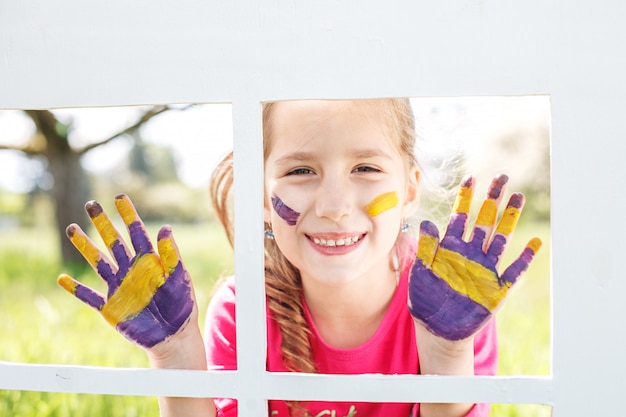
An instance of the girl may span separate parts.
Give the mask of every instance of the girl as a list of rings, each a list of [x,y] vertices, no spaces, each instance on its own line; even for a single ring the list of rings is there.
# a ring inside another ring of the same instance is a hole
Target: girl
[[[424,174],[413,153],[416,135],[409,100],[388,99],[353,101],[299,101],[268,104],[263,108],[264,130],[267,318],[268,341],[267,370],[296,372],[471,375],[496,373],[497,347],[493,314],[541,245],[534,238],[515,262],[499,274],[499,261],[522,210],[524,197],[513,193],[497,226],[496,217],[508,177],[494,178],[470,236],[465,236],[475,179],[468,177],[462,181],[447,231],[441,240],[435,224],[422,222],[418,243],[406,233],[407,220],[417,211]],[[152,366],[161,368],[206,369],[208,364],[236,370],[235,309],[234,278],[229,279],[213,297],[206,317],[206,341],[203,347],[191,281],[181,261],[169,227],[163,227],[158,236],[158,255],[153,249],[141,221],[127,196],[117,196],[116,205],[129,231],[136,255],[132,255],[98,203],[91,202],[85,207],[115,261],[99,251],[76,224],[67,227],[70,239],[110,287],[106,298],[63,274],[58,282],[84,302],[99,310],[108,322],[147,351]],[[488,416],[488,404],[396,404],[269,401],[271,416],[361,415],[368,416]],[[236,415],[236,401],[229,399],[159,399],[163,416]],[[232,159],[228,156],[216,170],[211,185],[214,204],[231,242],[233,237],[227,202],[232,180]]]

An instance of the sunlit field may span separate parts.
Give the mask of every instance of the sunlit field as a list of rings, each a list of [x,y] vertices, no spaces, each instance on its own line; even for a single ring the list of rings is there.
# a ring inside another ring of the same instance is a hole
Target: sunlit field
[[[0,332],[0,360],[34,363],[130,367],[148,367],[147,359],[142,351],[125,340],[103,321],[96,312],[74,299],[55,283],[59,272],[71,272],[80,280],[103,291],[105,286],[90,269],[78,266],[72,268],[62,266],[56,258],[56,241],[50,231],[17,230],[0,233]],[[547,225],[531,225],[518,230],[508,253],[509,257],[516,256],[531,236],[540,235],[544,241],[544,245],[534,264],[510,295],[509,300],[497,315],[500,344],[500,375],[548,375],[550,371],[549,231]],[[159,416],[156,398],[7,391],[0,391],[0,416],[35,417],[113,416]],[[188,269],[192,275],[201,313],[205,310],[216,279],[232,273],[232,253],[221,230],[208,224],[193,225],[174,225],[174,234]],[[494,405],[492,416],[546,417],[550,415],[550,407],[534,405]],[[152,237],[156,236],[157,227],[150,227]]]

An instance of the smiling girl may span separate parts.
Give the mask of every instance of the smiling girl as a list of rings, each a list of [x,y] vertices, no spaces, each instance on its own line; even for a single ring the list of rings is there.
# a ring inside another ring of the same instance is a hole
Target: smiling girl
[[[494,179],[472,229],[468,234],[468,220],[475,180],[468,176],[462,181],[448,226],[442,238],[433,223],[422,221],[418,240],[407,233],[408,219],[416,213],[422,193],[424,165],[414,153],[416,137],[410,102],[405,99],[276,102],[263,105],[265,185],[264,221],[266,226],[265,265],[267,304],[267,370],[338,374],[378,373],[383,374],[495,375],[497,364],[497,345],[493,315],[541,245],[538,239],[533,239],[518,258],[502,272],[499,263],[525,202],[522,194],[512,194],[497,225],[496,220],[508,177],[501,175]],[[98,203],[88,203],[88,211],[116,262],[99,253],[76,225],[68,227],[68,235],[100,275],[110,284],[107,299],[64,275],[58,281],[80,299],[99,310],[121,333],[147,350],[152,366],[162,368],[207,369],[207,365],[236,370],[235,287],[232,276],[215,293],[207,313],[204,347],[198,327],[197,310],[190,281],[168,227],[161,229],[158,240],[158,255],[153,251],[141,222],[127,197],[118,195],[118,209],[130,231],[136,255],[132,257]],[[489,416],[488,404],[417,404],[342,402],[290,402],[270,400],[269,416]],[[237,415],[237,400],[160,398],[162,416]],[[216,211],[232,243],[233,237],[228,194],[232,183],[232,154],[218,166],[210,186]],[[139,294],[144,303],[136,302],[137,290],[147,285],[149,290]],[[131,313],[124,307],[132,303]]]

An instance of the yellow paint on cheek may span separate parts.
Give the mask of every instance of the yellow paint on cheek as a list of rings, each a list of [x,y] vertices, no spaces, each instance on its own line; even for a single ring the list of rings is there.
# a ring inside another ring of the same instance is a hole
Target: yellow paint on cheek
[[[119,238],[119,235],[116,230],[111,223],[108,217],[102,212],[92,219],[94,225],[98,231],[107,247],[111,248],[114,244]]]
[[[123,280],[116,292],[112,295],[102,309],[102,314],[107,321],[114,327],[121,322],[127,321],[138,315],[150,302],[159,287],[165,283],[164,271],[156,254],[151,253],[140,257],[136,260],[128,274]]]
[[[478,215],[476,221],[476,225],[486,226],[490,226],[494,224],[496,219],[497,213],[497,209],[495,200],[489,199],[484,202]]]
[[[419,239],[418,249],[416,257],[422,261],[426,265],[430,265],[433,261],[438,243],[438,239],[432,236],[422,234]]]
[[[173,245],[173,242],[171,238],[166,238],[158,241],[158,250],[161,255],[161,259],[164,267],[168,274],[172,273],[178,264],[179,260],[177,253]]]
[[[471,203],[473,191],[471,187],[467,187],[463,186],[464,187],[460,187],[458,194],[453,207],[453,212],[458,213],[463,213],[468,214],[470,210]]]
[[[440,248],[436,259],[433,264],[432,269],[436,274],[447,282],[453,289],[459,293],[464,294],[474,301],[486,307],[489,311],[493,311],[506,294],[507,287],[500,287],[494,272],[475,262],[468,259],[456,252]]]
[[[503,214],[503,216],[495,232],[507,236],[512,233],[516,226],[521,213],[518,208],[512,207],[507,207]]]
[[[389,192],[380,195],[376,197],[368,204],[364,208],[369,215],[373,217],[377,216],[382,213],[395,207],[398,203],[398,198],[396,192]]]
[[[75,246],[78,250],[85,258],[91,266],[95,268],[98,262],[101,260],[100,253],[89,241],[85,235],[75,233],[70,239]]]

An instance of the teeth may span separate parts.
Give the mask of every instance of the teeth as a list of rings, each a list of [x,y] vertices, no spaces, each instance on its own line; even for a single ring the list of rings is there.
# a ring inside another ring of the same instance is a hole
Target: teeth
[[[331,247],[340,246],[344,246],[351,245],[355,243],[359,240],[359,235],[356,236],[338,239],[337,240],[329,239],[313,238],[314,243],[323,246]]]

